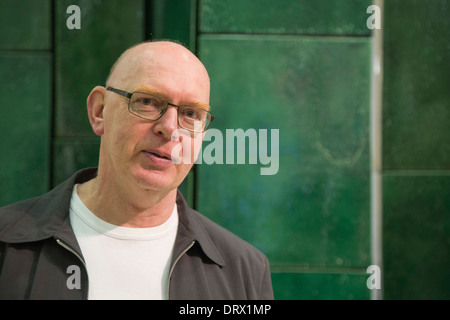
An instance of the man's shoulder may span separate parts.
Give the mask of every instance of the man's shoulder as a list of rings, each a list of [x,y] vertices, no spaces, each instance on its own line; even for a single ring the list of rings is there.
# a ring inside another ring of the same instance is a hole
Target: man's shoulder
[[[266,264],[267,257],[257,248],[255,246],[234,233],[215,222],[203,214],[193,210],[191,211],[200,224],[200,226],[210,239],[225,260],[231,260],[236,261],[235,259],[255,262],[256,261],[262,264]]]
[[[39,199],[39,197],[34,197],[27,199],[23,200],[1,207],[0,208],[0,231],[9,224],[15,221],[21,217],[29,211]]]

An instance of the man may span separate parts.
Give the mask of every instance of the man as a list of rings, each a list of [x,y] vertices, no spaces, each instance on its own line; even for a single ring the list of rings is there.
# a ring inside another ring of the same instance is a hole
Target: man
[[[169,41],[140,43],[124,52],[112,68],[105,87],[95,87],[87,99],[88,116],[93,130],[101,139],[98,169],[82,170],[47,194],[20,202],[0,209],[0,298],[15,299],[273,299],[268,259],[255,248],[188,207],[177,188],[189,172],[212,116],[209,111],[209,77],[202,63],[188,49]],[[193,154],[189,161],[173,161],[185,153],[189,147]]]

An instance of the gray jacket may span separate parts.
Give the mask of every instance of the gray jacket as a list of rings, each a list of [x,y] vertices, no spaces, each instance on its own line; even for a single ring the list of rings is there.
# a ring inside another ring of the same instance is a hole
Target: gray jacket
[[[0,209],[0,299],[87,299],[89,282],[82,253],[70,224],[69,215],[69,207],[74,184],[88,181],[96,175],[96,169],[81,170],[51,191],[41,196],[16,203]],[[179,224],[173,254],[169,278],[169,299],[273,299],[273,294],[268,260],[265,255],[249,244],[213,222],[204,216],[188,207],[182,196],[178,191],[177,202],[179,217]],[[78,266],[81,271],[81,284],[78,288],[68,284],[73,271],[69,266]]]

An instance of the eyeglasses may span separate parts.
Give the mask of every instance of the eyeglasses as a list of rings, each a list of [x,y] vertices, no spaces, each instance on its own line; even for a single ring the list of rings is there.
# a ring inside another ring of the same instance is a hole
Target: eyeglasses
[[[205,132],[212,121],[213,121],[214,117],[210,112],[204,109],[197,107],[185,105],[176,105],[169,102],[158,96],[142,92],[135,92],[131,93],[126,91],[117,89],[112,87],[107,87],[107,90],[111,91],[129,99],[128,109],[130,113],[141,118],[154,121],[160,119],[167,110],[169,105],[178,108],[178,124],[180,127],[193,132]]]

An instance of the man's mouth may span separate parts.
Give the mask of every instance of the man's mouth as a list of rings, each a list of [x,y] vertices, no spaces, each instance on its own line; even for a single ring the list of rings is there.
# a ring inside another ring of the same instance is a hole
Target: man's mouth
[[[161,151],[155,150],[145,150],[144,153],[151,162],[158,166],[165,167],[169,166],[173,164],[173,162],[171,158],[171,155]]]
[[[163,154],[155,152],[151,152],[149,151],[147,152],[157,157],[162,159],[166,159],[171,160],[171,158]]]

